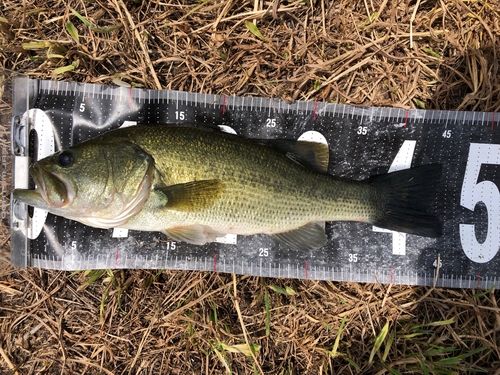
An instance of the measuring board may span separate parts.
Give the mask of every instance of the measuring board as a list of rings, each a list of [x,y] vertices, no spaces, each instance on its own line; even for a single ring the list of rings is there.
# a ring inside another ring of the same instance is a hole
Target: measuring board
[[[162,90],[150,90],[99,85],[25,79],[13,89],[19,92],[17,97],[29,104],[27,112],[14,114],[12,130],[16,188],[34,187],[27,174],[27,167],[33,160],[123,126],[148,123],[205,123],[222,125],[225,130],[250,138],[306,139],[327,142],[330,152],[329,174],[360,180],[369,176],[432,163],[443,164],[443,173],[432,210],[444,222],[444,235],[436,240],[379,229],[365,223],[349,222],[326,222],[327,245],[310,253],[292,250],[267,235],[227,236],[202,246],[170,241],[161,233],[114,229],[97,229],[13,202],[12,213],[12,263],[16,265],[65,270],[130,268],[204,270],[270,277],[425,285],[434,285],[438,256],[440,261],[437,285],[446,287],[491,288],[500,278],[500,114],[448,111],[437,111],[358,107],[330,103],[298,101],[290,104],[278,99],[231,97]],[[36,137],[29,137],[32,129],[36,130]]]

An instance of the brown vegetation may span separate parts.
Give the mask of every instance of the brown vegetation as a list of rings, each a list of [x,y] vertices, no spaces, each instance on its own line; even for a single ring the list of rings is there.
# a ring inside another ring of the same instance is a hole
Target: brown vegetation
[[[500,375],[500,309],[497,302],[498,293],[418,287],[248,277],[206,272],[125,270],[75,274],[37,269],[18,270],[8,266],[9,232],[5,221],[1,230],[0,313],[0,372],[24,374],[222,374],[230,371],[235,374],[434,373],[469,373],[471,368]],[[2,66],[36,78],[138,86],[240,96],[278,97],[288,101],[300,99],[375,106],[500,112],[500,3],[496,0],[475,1],[447,0],[281,1],[191,0],[110,0],[82,1],[4,0],[0,6],[0,57]]]

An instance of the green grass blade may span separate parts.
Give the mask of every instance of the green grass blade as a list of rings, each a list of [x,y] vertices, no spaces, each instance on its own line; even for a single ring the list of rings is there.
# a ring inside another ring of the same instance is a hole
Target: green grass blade
[[[416,357],[420,363],[422,371],[423,371],[425,375],[429,375],[429,371],[427,367],[424,362],[424,361],[420,356],[416,356]]]
[[[79,36],[78,31],[72,22],[67,22],[65,26],[68,33],[75,41],[75,42],[79,44]]]
[[[207,3],[214,0],[203,0],[201,4],[195,7],[185,15],[181,17],[178,21],[178,22],[182,20],[190,15],[202,7]]]
[[[346,360],[359,371],[361,371],[361,369],[357,364],[347,357],[345,357]]]
[[[267,41],[258,29],[256,25],[255,25],[250,21],[246,21],[245,24],[246,26],[249,30],[251,32],[257,37],[262,40],[262,41],[267,42]]]
[[[421,324],[412,326],[411,325],[410,330],[415,330],[422,327],[429,326],[439,326],[446,325],[454,323],[454,319],[448,319],[450,320],[439,321],[428,323]]]
[[[373,358],[375,354],[379,349],[381,346],[388,332],[389,324],[389,322],[386,322],[386,323],[379,334],[376,339],[369,359],[369,363],[373,363]]]
[[[209,302],[212,308],[212,312],[209,315],[209,319],[215,323],[213,324],[217,325],[218,320],[217,313],[217,307],[209,298]]]
[[[231,369],[229,364],[226,358],[225,354],[221,353],[216,347],[216,344],[215,344],[211,342],[209,343],[212,345],[212,349],[215,353],[219,359],[223,364],[228,374],[232,375]]]
[[[489,349],[489,347],[485,346],[473,350],[467,353],[459,355],[458,357],[461,359],[464,359],[473,355],[481,352],[487,349]]]
[[[71,12],[78,18],[87,26],[89,27],[93,27],[94,26],[81,15],[75,10],[71,8],[70,7]]]
[[[99,28],[95,26],[88,21],[80,14],[75,10],[71,8],[70,7],[71,12],[93,31],[97,33],[107,33],[120,28],[124,26],[121,22],[120,24],[104,28]]]
[[[82,272],[82,270],[78,270],[71,273],[71,274],[67,276],[69,278],[77,274]]]
[[[105,270],[92,270],[92,271],[86,274],[86,276],[89,276],[89,279],[77,288],[77,291],[84,289],[90,285],[98,279],[104,274]],[[55,73],[57,69],[54,71]],[[59,69],[61,69],[62,68],[57,68]]]
[[[439,59],[441,59],[441,56],[433,51],[429,48],[423,48],[422,50],[428,54]]]
[[[337,334],[332,351],[329,353],[333,356],[335,356],[337,352],[341,336],[345,323],[346,319],[346,317],[345,315],[341,322],[341,324],[337,333]]]
[[[447,358],[437,361],[433,362],[434,365],[441,366],[451,365],[455,365],[460,363],[460,358],[458,357],[449,357],[451,358]]]
[[[39,49],[46,48],[50,46],[50,42],[44,41],[40,42],[35,42],[23,43],[22,45],[23,49],[28,50],[35,49]]]
[[[282,288],[278,286],[274,285],[270,285],[269,288],[276,292],[283,294],[287,294],[285,289]]]
[[[113,279],[112,281],[106,289],[106,290],[102,298],[100,306],[100,320],[101,322],[105,319],[103,318],[104,312],[104,307],[105,301],[108,295],[115,280]]]
[[[389,353],[391,347],[394,340],[394,335],[389,335],[387,341],[384,352],[382,358],[382,362],[385,362]]]
[[[425,104],[419,100],[415,98],[414,99],[414,100],[417,106],[422,109],[425,109]]]
[[[220,347],[225,351],[236,353],[242,353],[248,356],[252,356],[250,350],[254,353],[255,356],[259,350],[260,350],[261,346],[256,344],[249,344],[250,348],[251,349],[249,349],[246,343],[241,344],[233,345],[230,346],[223,343],[219,343]]]
[[[492,287],[485,291],[481,293],[476,294],[473,296],[478,298],[483,296],[489,293],[496,287],[497,283],[495,283]]]

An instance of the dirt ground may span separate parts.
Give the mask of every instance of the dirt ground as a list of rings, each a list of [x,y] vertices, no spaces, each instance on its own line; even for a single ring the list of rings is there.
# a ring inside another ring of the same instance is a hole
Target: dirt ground
[[[500,313],[498,292],[323,281],[261,278],[210,272],[127,270],[70,273],[37,269],[15,269],[9,266],[9,221],[3,220],[0,235],[0,374],[281,374],[450,374],[480,372],[500,375]],[[496,0],[363,0],[246,1],[226,0],[58,0],[4,0],[0,5],[0,58],[2,67],[27,74],[33,78],[108,84],[229,95],[281,98],[286,101],[309,100],[369,106],[500,112],[500,2]],[[0,103],[0,111],[10,110]]]

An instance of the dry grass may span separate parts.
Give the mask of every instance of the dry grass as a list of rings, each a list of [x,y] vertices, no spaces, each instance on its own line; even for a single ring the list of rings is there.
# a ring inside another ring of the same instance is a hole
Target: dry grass
[[[0,370],[6,374],[135,374],[178,373],[183,374],[262,373],[271,374],[366,373],[467,373],[471,367],[500,375],[500,309],[497,303],[498,291],[475,296],[476,291],[278,279],[264,279],[200,272],[126,270],[106,273],[90,284],[88,275],[31,269],[18,271],[7,266],[9,242],[7,222],[1,228],[2,268],[0,275]],[[500,4],[498,0],[478,1],[442,0],[393,1],[379,0],[349,1],[262,1],[208,0],[201,3],[187,0],[128,1],[124,0],[80,1],[4,0],[0,7],[0,56],[2,66],[38,78],[116,84],[232,95],[278,97],[288,101],[300,99],[391,107],[488,111],[500,111]],[[291,296],[272,291],[271,286],[291,287],[297,294]],[[255,23],[265,42],[250,31],[246,21]],[[70,9],[74,9],[93,26],[86,26]],[[104,33],[98,31],[122,24],[120,28]],[[261,345],[251,354],[247,345]]]

